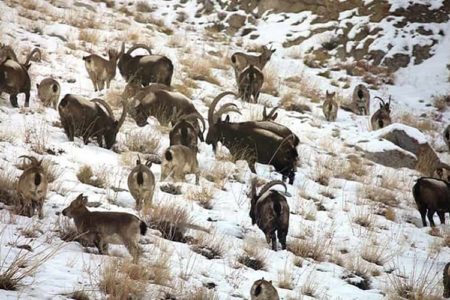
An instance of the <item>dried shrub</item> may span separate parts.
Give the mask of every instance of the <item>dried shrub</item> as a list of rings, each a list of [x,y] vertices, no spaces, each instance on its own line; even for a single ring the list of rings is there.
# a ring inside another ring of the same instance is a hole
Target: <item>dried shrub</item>
[[[96,30],[88,29],[81,29],[79,33],[79,40],[87,42],[93,44],[97,44],[99,41],[100,37],[97,31]]]
[[[224,243],[223,238],[220,238],[214,235],[210,235],[202,232],[197,235],[191,248],[195,252],[209,259],[218,259],[222,258],[225,252],[226,245]]]
[[[306,104],[303,103],[303,100],[297,96],[294,92],[290,92],[285,94],[284,94],[280,102],[280,106],[286,110],[291,111],[295,111],[300,113],[311,112],[311,108]]]
[[[125,144],[130,151],[138,152],[146,154],[158,154],[161,146],[161,137],[159,133],[155,130],[145,132],[135,130],[137,131],[132,131],[125,134]]]
[[[151,228],[159,230],[164,238],[170,240],[184,242],[185,238],[186,225],[191,224],[191,217],[188,212],[188,210],[184,207],[173,204],[159,204],[154,206],[152,212],[151,210],[150,218],[147,223]]]
[[[212,201],[214,194],[213,195],[214,192],[212,188],[201,186],[203,187],[197,188],[198,187],[192,188],[190,189],[187,194],[187,198],[198,203],[200,206],[206,209],[212,209]]]
[[[267,256],[265,249],[258,247],[254,241],[246,240],[244,242],[243,253],[237,258],[238,262],[246,266],[255,270],[266,270],[267,266],[266,262]]]
[[[264,82],[261,91],[262,92],[276,97],[279,96],[280,82],[280,80],[278,74],[274,68],[269,65],[263,70],[264,76]]]
[[[100,188],[105,188],[106,184],[106,182],[105,178],[94,173],[91,167],[87,165],[82,165],[84,166],[81,166],[77,174],[77,177],[80,182],[86,184],[94,186]]]
[[[195,80],[207,81],[208,82],[216,85],[220,85],[220,83],[211,70],[212,66],[209,60],[205,60],[200,63],[199,64],[198,60],[191,56],[182,58],[180,62],[183,66],[184,71],[189,74],[189,77]]]

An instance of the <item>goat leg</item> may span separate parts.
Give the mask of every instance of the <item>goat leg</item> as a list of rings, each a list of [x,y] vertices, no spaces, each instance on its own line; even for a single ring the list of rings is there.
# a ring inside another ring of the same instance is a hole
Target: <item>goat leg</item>
[[[431,227],[435,227],[435,224],[433,220],[433,216],[435,212],[434,210],[428,209],[428,213],[427,214],[430,224]]]
[[[25,107],[29,107],[30,93],[31,92],[27,91],[25,93]]]
[[[271,236],[272,249],[273,251],[277,251],[277,242],[275,232],[273,232],[269,235]]]
[[[282,230],[277,230],[277,233],[278,239],[281,245],[283,250],[287,249],[286,248],[286,240],[287,232],[286,232]]]
[[[11,94],[10,97],[10,102],[12,106],[13,107],[17,108],[18,106],[17,98],[17,94]]]
[[[441,224],[445,224],[445,211],[437,211],[437,213],[439,217]]]
[[[421,207],[420,206],[419,211],[421,215],[422,221],[424,227],[427,227],[426,216],[427,209],[423,207]]]

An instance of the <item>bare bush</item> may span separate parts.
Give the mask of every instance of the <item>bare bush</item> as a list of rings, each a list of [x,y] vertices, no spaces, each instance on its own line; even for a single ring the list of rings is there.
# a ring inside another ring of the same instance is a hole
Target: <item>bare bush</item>
[[[192,249],[195,252],[209,259],[218,259],[222,258],[225,252],[226,245],[224,243],[223,237],[219,237],[216,235],[210,235],[202,232],[196,235]]]
[[[202,187],[194,187],[190,189],[187,193],[186,197],[191,200],[196,202],[202,207],[206,209],[212,209],[212,201],[214,194],[213,195],[214,192],[212,188],[208,187],[200,186]]]
[[[159,230],[164,238],[169,240],[178,241],[185,241],[185,237],[186,225],[191,223],[191,217],[188,212],[187,208],[173,204],[156,204],[151,212],[150,218],[147,223],[152,228]]]
[[[153,130],[148,132],[140,131],[133,131],[125,134],[125,144],[130,151],[138,152],[146,154],[158,154],[161,146],[161,141],[160,143],[161,137],[157,131]]]
[[[105,177],[100,174],[94,174],[94,173],[91,167],[87,165],[82,165],[84,166],[81,166],[77,174],[77,177],[80,182],[100,188],[105,188],[106,184],[106,182]],[[105,175],[104,172],[103,175]]]
[[[192,56],[182,58],[180,62],[183,66],[183,68],[189,75],[192,79],[206,81],[213,84],[218,85],[221,83],[218,80],[213,74],[211,70],[212,66],[208,59],[200,63],[197,62],[199,61]]]
[[[256,242],[248,239],[244,241],[243,252],[238,258],[238,262],[246,266],[255,270],[267,270],[267,265],[266,261],[267,257],[267,254],[264,248],[258,246]]]

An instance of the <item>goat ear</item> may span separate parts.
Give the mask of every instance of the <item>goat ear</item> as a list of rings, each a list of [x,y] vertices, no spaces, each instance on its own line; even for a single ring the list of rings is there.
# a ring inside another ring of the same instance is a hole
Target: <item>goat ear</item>
[[[276,50],[277,49],[272,49],[271,51],[273,54]]]
[[[380,109],[384,107],[383,106],[381,102],[379,105],[380,105]]]
[[[87,196],[83,196],[82,199],[82,204],[86,206],[88,201],[88,197]]]

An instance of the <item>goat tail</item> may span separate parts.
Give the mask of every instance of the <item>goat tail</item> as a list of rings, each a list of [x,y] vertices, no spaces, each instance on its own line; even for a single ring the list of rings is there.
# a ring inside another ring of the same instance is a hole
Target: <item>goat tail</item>
[[[140,221],[140,231],[141,235],[145,235],[147,231],[148,226],[147,225],[144,221]]]

